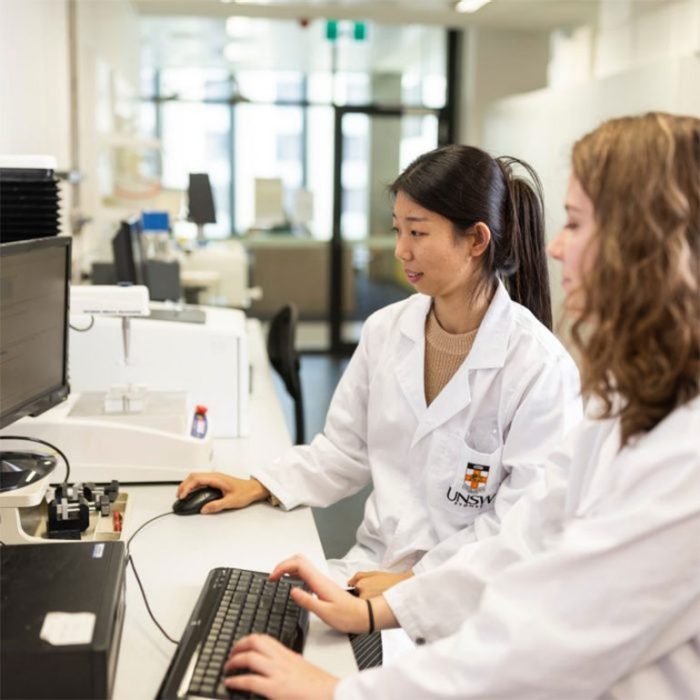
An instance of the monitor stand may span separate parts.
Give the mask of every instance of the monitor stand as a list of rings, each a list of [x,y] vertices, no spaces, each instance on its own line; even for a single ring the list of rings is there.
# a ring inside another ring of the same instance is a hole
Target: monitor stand
[[[46,474],[38,480],[16,489],[0,493],[0,540],[5,544],[13,544],[49,542],[37,537],[32,536],[25,532],[20,518],[20,509],[39,505],[43,501],[49,485],[50,475]]]
[[[25,451],[0,451],[0,493],[17,490],[37,482],[52,472],[58,462],[54,456],[40,453]]]

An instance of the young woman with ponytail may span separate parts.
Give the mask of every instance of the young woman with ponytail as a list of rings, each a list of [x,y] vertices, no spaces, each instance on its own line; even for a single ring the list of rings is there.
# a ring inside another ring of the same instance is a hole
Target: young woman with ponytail
[[[549,330],[551,314],[544,246],[542,203],[536,175],[516,159],[494,159],[480,149],[450,145],[425,154],[410,165],[391,186],[397,257],[417,294],[374,313],[364,324],[361,340],[334,395],[323,432],[307,446],[296,446],[272,464],[256,465],[248,481],[217,474],[192,474],[180,485],[179,496],[205,484],[221,488],[223,497],[205,507],[210,513],[272,497],[287,510],[301,504],[325,507],[373,483],[356,543],[343,559],[328,562],[336,581],[355,588],[361,598],[373,597],[416,572],[436,567],[467,544],[497,534],[502,517],[529,487],[543,479],[543,457],[582,416],[577,366]],[[532,184],[520,179],[512,169],[517,164],[530,174]]]

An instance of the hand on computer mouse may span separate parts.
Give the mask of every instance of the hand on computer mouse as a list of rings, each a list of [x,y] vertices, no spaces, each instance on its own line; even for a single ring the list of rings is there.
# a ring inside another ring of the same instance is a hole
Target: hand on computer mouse
[[[188,475],[179,486],[177,492],[178,499],[182,499],[193,490],[207,486],[218,488],[223,494],[222,498],[213,501],[203,506],[200,512],[206,514],[212,514],[227,509],[236,509],[245,507],[255,502],[263,500],[269,496],[269,492],[261,483],[254,479],[240,479],[217,472],[196,472]]]
[[[174,513],[178,515],[189,515],[200,514],[205,506],[210,503],[220,500],[223,494],[221,490],[217,488],[209,486],[205,486],[191,491],[183,498],[175,501],[172,508]]]

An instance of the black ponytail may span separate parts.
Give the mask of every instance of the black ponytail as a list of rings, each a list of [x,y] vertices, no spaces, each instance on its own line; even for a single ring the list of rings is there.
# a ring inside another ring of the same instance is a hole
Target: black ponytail
[[[544,226],[543,196],[541,183],[536,173],[527,163],[512,157],[501,157],[496,159],[507,184],[509,194],[504,219],[504,245],[495,246],[495,270],[503,280],[513,300],[527,307],[548,329],[552,329],[552,314]],[[527,173],[529,181],[513,175],[513,164],[517,164]]]
[[[502,279],[512,299],[528,308],[549,330],[552,326],[551,304],[545,248],[543,202],[541,183],[533,169],[523,161],[509,157],[493,158],[481,149],[462,145],[448,145],[423,154],[410,164],[388,188],[395,196],[400,190],[421,206],[451,220],[457,236],[468,235],[475,223],[484,222],[491,230],[491,242],[483,256],[482,280],[479,285],[495,285],[497,277]],[[522,166],[532,183],[513,175],[513,164]]]

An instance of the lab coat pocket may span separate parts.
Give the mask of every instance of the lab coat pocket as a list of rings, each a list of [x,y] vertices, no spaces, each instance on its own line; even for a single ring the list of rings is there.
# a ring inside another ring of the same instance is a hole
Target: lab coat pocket
[[[492,503],[503,477],[502,459],[502,445],[490,452],[482,452],[474,449],[461,438],[455,437],[449,441],[449,456],[453,469],[448,481],[442,491],[441,506],[448,512],[454,514],[454,520],[467,525],[480,513],[493,507]]]

